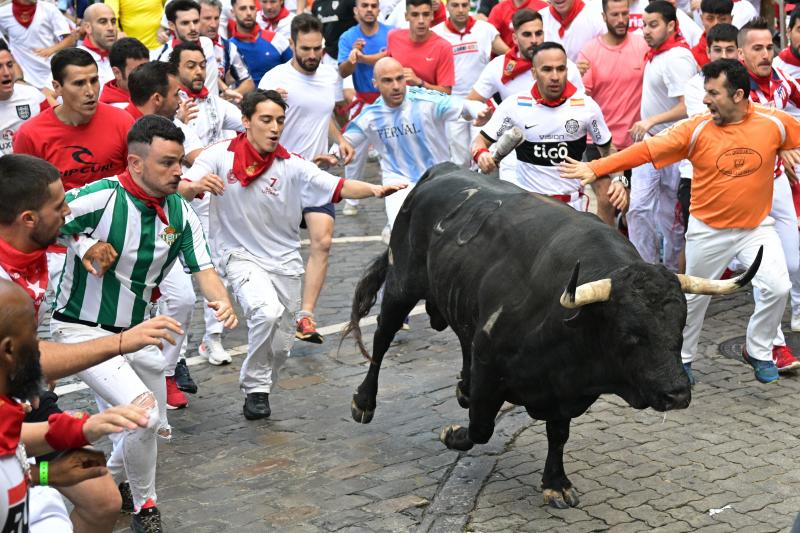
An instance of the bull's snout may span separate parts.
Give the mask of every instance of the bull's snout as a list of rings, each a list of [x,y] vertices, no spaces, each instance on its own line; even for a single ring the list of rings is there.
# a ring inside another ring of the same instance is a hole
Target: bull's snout
[[[664,398],[663,410],[666,411],[676,409],[684,409],[689,406],[691,399],[691,389],[690,386],[683,389],[665,393]]]

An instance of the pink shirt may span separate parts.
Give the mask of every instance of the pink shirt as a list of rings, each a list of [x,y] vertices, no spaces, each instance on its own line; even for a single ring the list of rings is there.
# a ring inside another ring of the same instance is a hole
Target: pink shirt
[[[621,149],[634,143],[628,131],[636,121],[640,120],[640,110],[642,94],[642,84],[645,61],[644,57],[649,48],[641,35],[630,33],[620,46],[610,46],[603,41],[603,36],[598,36],[586,43],[579,53],[578,61],[588,61],[589,68],[582,77],[586,92],[600,105],[607,124],[612,134],[612,140],[615,147]]]
[[[417,77],[429,84],[448,87],[452,88],[455,84],[454,62],[452,48],[449,42],[436,34],[432,32],[424,42],[418,43],[411,41],[408,29],[395,29],[389,32],[387,40],[387,55],[394,58],[404,66],[413,69]]]

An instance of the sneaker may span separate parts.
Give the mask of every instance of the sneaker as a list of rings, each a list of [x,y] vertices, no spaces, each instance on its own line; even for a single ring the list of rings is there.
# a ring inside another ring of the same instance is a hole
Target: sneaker
[[[358,214],[358,207],[355,205],[353,205],[346,203],[342,211],[345,216],[354,216]]]
[[[188,406],[188,401],[185,395],[178,387],[174,376],[166,376],[166,383],[167,409],[174,410],[184,408]]]
[[[683,363],[683,368],[687,375],[689,379],[691,387],[692,386],[694,386],[696,382],[693,376],[693,374],[691,364],[693,363]]]
[[[297,338],[304,341],[318,344],[322,344],[324,339],[323,339],[322,335],[317,332],[315,323],[312,317],[308,316],[304,316],[297,321],[297,326],[295,336]]]
[[[383,229],[381,233],[381,238],[383,243],[388,246],[390,244],[391,232],[391,227],[387,224]]]
[[[271,409],[269,403],[269,393],[247,393],[243,409],[243,413],[246,419],[251,420],[255,420],[269,417],[271,414]]]
[[[198,350],[200,355],[207,358],[210,365],[218,366],[228,364],[232,362],[232,358],[224,348],[220,340],[219,334],[213,334],[205,337]]]
[[[754,368],[754,373],[757,380],[762,383],[771,383],[777,381],[779,378],[778,369],[773,361],[765,361],[759,360],[749,357],[745,348],[743,348],[742,356],[745,362]]]
[[[791,322],[791,330],[796,332],[800,332],[800,315],[792,315]]]
[[[791,372],[799,368],[800,368],[800,362],[794,356],[791,350],[788,346],[773,346],[772,357],[779,373],[784,373]]]
[[[129,483],[126,481],[118,484],[118,489],[120,493],[122,502],[121,507],[121,512],[131,514],[134,512],[134,506],[133,502],[132,495]]]
[[[178,361],[175,370],[174,375],[177,387],[182,391],[193,394],[197,393],[198,387],[191,377],[185,358]]]
[[[163,531],[160,514],[159,510],[154,506],[150,507],[144,508],[137,513],[133,515],[131,522],[131,530],[135,533],[163,533]]]
[[[411,329],[410,326],[410,316],[406,316],[401,327],[401,330],[405,331],[409,331]]]

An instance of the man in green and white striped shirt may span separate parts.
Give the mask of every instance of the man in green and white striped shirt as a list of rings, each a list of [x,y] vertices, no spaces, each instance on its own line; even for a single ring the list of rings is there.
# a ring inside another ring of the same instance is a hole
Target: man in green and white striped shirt
[[[182,131],[166,118],[150,115],[137,121],[128,134],[128,169],[117,177],[103,179],[68,193],[67,200],[72,212],[61,231],[68,247],[65,266],[58,288],[51,329],[54,339],[60,342],[75,342],[122,331],[145,320],[159,295],[158,285],[177,259],[192,273],[209,305],[227,328],[234,328],[237,323],[227,292],[213,266],[199,219],[185,200],[175,193],[182,173],[181,162],[184,155]],[[150,347],[128,355],[115,357],[77,375],[94,390],[100,410],[113,405],[133,403],[149,409],[149,427],[125,433],[115,440],[108,467],[117,482],[128,479],[136,513],[132,525],[133,531],[149,531],[160,525],[160,516],[156,506],[155,477],[157,448],[156,433],[167,437],[165,368],[169,363],[157,348]],[[97,241],[89,247],[85,243],[88,238]],[[77,236],[81,236],[82,245],[78,246]],[[90,273],[84,263],[92,267]]]

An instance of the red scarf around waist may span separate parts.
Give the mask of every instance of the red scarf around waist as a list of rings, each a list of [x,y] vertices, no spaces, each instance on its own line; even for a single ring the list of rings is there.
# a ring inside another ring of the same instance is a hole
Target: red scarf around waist
[[[228,151],[234,152],[234,157],[232,173],[236,179],[240,182],[243,187],[247,186],[270,168],[276,158],[285,159],[289,159],[290,154],[282,145],[278,144],[275,150],[262,157],[252,145],[247,138],[247,133],[241,133],[229,143]]]
[[[680,33],[677,31],[670,36],[658,47],[654,49],[650,48],[645,55],[646,62],[650,62],[654,57],[674,48],[682,47],[688,50],[691,50],[688,44]]]
[[[36,3],[30,5],[21,3],[16,0],[12,0],[12,14],[18,23],[26,28],[30,26],[34,17],[36,9]]]
[[[165,198],[158,198],[148,195],[134,180],[128,170],[117,176],[120,183],[127,192],[144,203],[146,207],[153,209],[161,222],[168,225],[168,220],[164,210]]]
[[[792,51],[791,47],[787,47],[779,53],[778,57],[782,60],[788,64],[798,67],[800,67],[800,58]]]
[[[101,48],[94,43],[88,35],[86,38],[81,41],[81,45],[87,49],[99,55],[103,59],[108,58],[110,51]]]
[[[20,286],[30,296],[34,303],[35,310],[38,316],[39,308],[44,298],[48,283],[48,270],[46,254],[46,248],[27,253],[17,250],[4,240],[0,239],[0,265],[10,277],[12,281]]]
[[[532,68],[532,64],[530,60],[519,55],[517,47],[515,46],[504,55],[503,66],[503,70],[501,78],[501,83],[506,84],[524,72],[529,70]]]
[[[7,395],[2,395],[0,398],[0,456],[15,455],[21,436],[21,430],[23,421],[25,414],[22,405]]]
[[[532,96],[537,103],[549,107],[557,107],[564,103],[568,99],[575,94],[577,90],[575,86],[568,81],[567,80],[565,88],[560,97],[555,100],[549,100],[543,97],[539,91],[538,84],[534,84],[531,93]]]
[[[130,101],[130,94],[126,91],[118,87],[116,80],[110,80],[102,88],[99,101],[103,103],[110,104],[121,103]]]
[[[574,20],[581,12],[585,5],[583,0],[575,0],[569,12],[562,18],[561,14],[551,5],[549,8],[551,14],[560,25],[558,32],[559,37],[563,38],[566,31]]]
[[[469,16],[466,22],[466,24],[463,30],[460,30],[454,26],[450,18],[446,19],[445,23],[445,27],[451,32],[458,35],[463,39],[465,35],[470,33],[476,21],[472,16]]]

